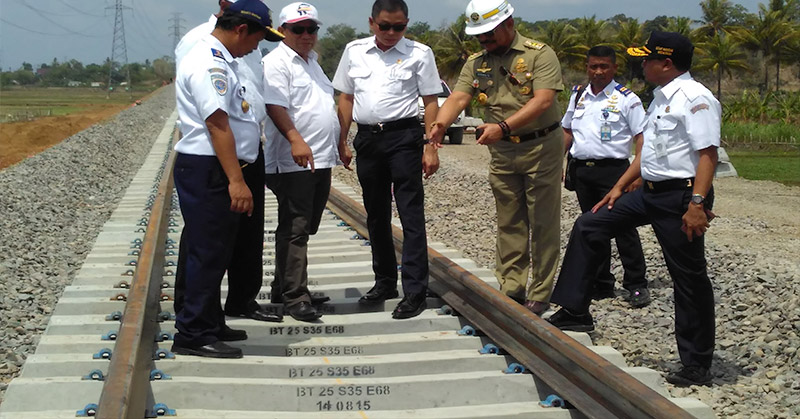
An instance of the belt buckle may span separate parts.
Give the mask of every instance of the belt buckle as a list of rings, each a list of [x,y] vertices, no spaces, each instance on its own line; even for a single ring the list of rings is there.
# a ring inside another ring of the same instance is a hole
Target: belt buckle
[[[372,125],[371,131],[374,135],[375,134],[383,132],[384,128],[384,124],[381,122],[380,122],[373,126]]]
[[[686,187],[689,188],[693,186],[692,179],[687,179],[687,183]]]
[[[519,136],[509,136],[509,141],[513,143],[518,144],[522,141],[521,140]]]
[[[586,163],[585,161],[585,164],[587,167],[591,167],[595,166],[595,162],[591,161],[587,161]]]
[[[650,190],[654,190],[655,189],[654,186],[653,182],[649,181],[645,182]]]

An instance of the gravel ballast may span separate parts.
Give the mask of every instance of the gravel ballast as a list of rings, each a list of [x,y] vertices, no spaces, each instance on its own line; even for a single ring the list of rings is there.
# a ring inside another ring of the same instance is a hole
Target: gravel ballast
[[[175,105],[173,88],[167,86],[139,105],[130,109],[0,173],[0,205],[2,209],[0,257],[0,401],[8,382],[17,375],[26,357],[32,354],[59,296],[72,281],[101,228],[114,209]],[[718,417],[755,418],[787,418],[800,416],[800,250],[800,188],[734,178],[715,179],[717,219],[713,221],[706,240],[707,256],[717,304],[717,343],[712,371],[713,387],[668,388],[673,397],[694,397],[710,405]],[[495,205],[487,180],[488,152],[468,135],[461,146],[446,145],[440,152],[442,168],[426,182],[426,211],[429,240],[442,242],[488,268],[494,267]],[[664,372],[679,366],[673,330],[674,312],[671,283],[659,247],[650,227],[639,228],[646,257],[653,303],[644,309],[633,309],[620,297],[593,303],[592,310],[598,329],[592,335],[595,344],[617,347],[630,366],[643,366]],[[562,191],[562,247],[579,212],[574,194]],[[336,179],[359,189],[355,174],[340,167],[333,171]],[[618,280],[622,277],[618,259],[611,260]]]

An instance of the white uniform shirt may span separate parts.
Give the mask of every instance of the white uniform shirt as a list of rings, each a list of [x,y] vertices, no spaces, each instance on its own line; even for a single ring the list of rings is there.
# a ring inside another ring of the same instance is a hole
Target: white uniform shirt
[[[212,156],[216,155],[205,121],[212,114],[218,110],[226,112],[235,140],[238,159],[253,163],[257,159],[260,143],[260,128],[253,111],[253,106],[247,104],[244,93],[245,89],[238,75],[238,68],[244,65],[235,61],[229,52],[218,39],[208,33],[187,53],[177,70],[176,81],[177,108],[181,126],[182,138],[174,147],[177,152],[186,154]]]
[[[648,108],[641,162],[641,175],[644,180],[655,181],[694,177],[699,159],[698,151],[712,146],[719,147],[720,143],[721,115],[721,105],[707,88],[693,79],[687,71],[662,87],[654,89],[654,99]]]
[[[286,108],[290,118],[298,131],[312,151],[315,169],[324,169],[334,167],[338,160],[337,146],[340,127],[333,98],[333,86],[318,63],[316,52],[311,51],[307,62],[283,42],[263,58],[265,81],[264,96],[267,104],[276,105]],[[278,129],[272,120],[268,118],[265,125],[265,169],[267,174],[311,170],[297,165],[291,156],[291,145]]]
[[[243,57],[234,59],[247,65],[245,66],[239,66],[239,77],[243,80],[243,84],[246,88],[245,97],[252,107],[258,121],[261,122],[267,118],[264,102],[262,95],[263,89],[263,74],[261,64],[262,55],[260,49],[256,48],[255,50]],[[214,30],[217,20],[217,16],[211,15],[208,21],[194,28],[185,34],[179,42],[175,50],[175,56],[176,68],[179,67],[181,62],[185,56],[200,39],[209,34]]]
[[[631,145],[633,136],[642,132],[645,124],[645,111],[638,96],[628,89],[613,80],[595,96],[592,91],[591,86],[587,86],[576,103],[575,99],[578,89],[574,88],[569,100],[568,107],[561,121],[563,127],[572,130],[573,140],[570,150],[571,155],[575,158],[583,160],[592,159],[628,159],[631,154]],[[601,129],[606,122],[610,128],[610,139],[601,139]]]
[[[386,51],[379,50],[374,36],[350,42],[345,48],[333,80],[333,86],[341,92],[354,95],[353,119],[358,123],[372,125],[417,116],[419,112],[418,105],[418,97],[439,94],[442,88],[432,51],[428,46],[402,37],[395,46]]]

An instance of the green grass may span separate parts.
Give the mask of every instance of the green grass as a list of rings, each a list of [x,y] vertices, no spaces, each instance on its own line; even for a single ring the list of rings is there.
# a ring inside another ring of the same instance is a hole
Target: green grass
[[[721,131],[721,137],[724,143],[737,145],[742,144],[760,144],[765,143],[800,144],[800,129],[797,125],[782,123],[784,122],[770,123],[742,122],[727,121],[723,123]]]
[[[112,93],[110,98],[106,100],[106,90],[97,88],[14,88],[0,91],[0,116],[11,114],[23,113],[27,111],[33,112],[50,111],[52,115],[65,115],[83,110],[86,105],[124,105],[129,104],[149,93],[152,89],[142,90],[134,89],[132,100],[129,93],[122,90],[118,90]]]
[[[775,150],[758,151],[730,149],[725,148],[739,176],[747,179],[758,180],[770,180],[793,186],[800,186],[800,150],[796,149],[787,151]]]

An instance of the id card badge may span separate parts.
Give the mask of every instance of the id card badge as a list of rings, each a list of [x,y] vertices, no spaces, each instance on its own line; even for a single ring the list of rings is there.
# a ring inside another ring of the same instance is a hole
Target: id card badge
[[[662,158],[667,156],[667,134],[661,130],[656,122],[655,127],[656,134],[653,143],[654,151],[657,158]]]
[[[603,110],[602,114],[604,121],[600,128],[600,137],[601,141],[611,141],[611,125],[607,120],[609,116],[608,110]]]

